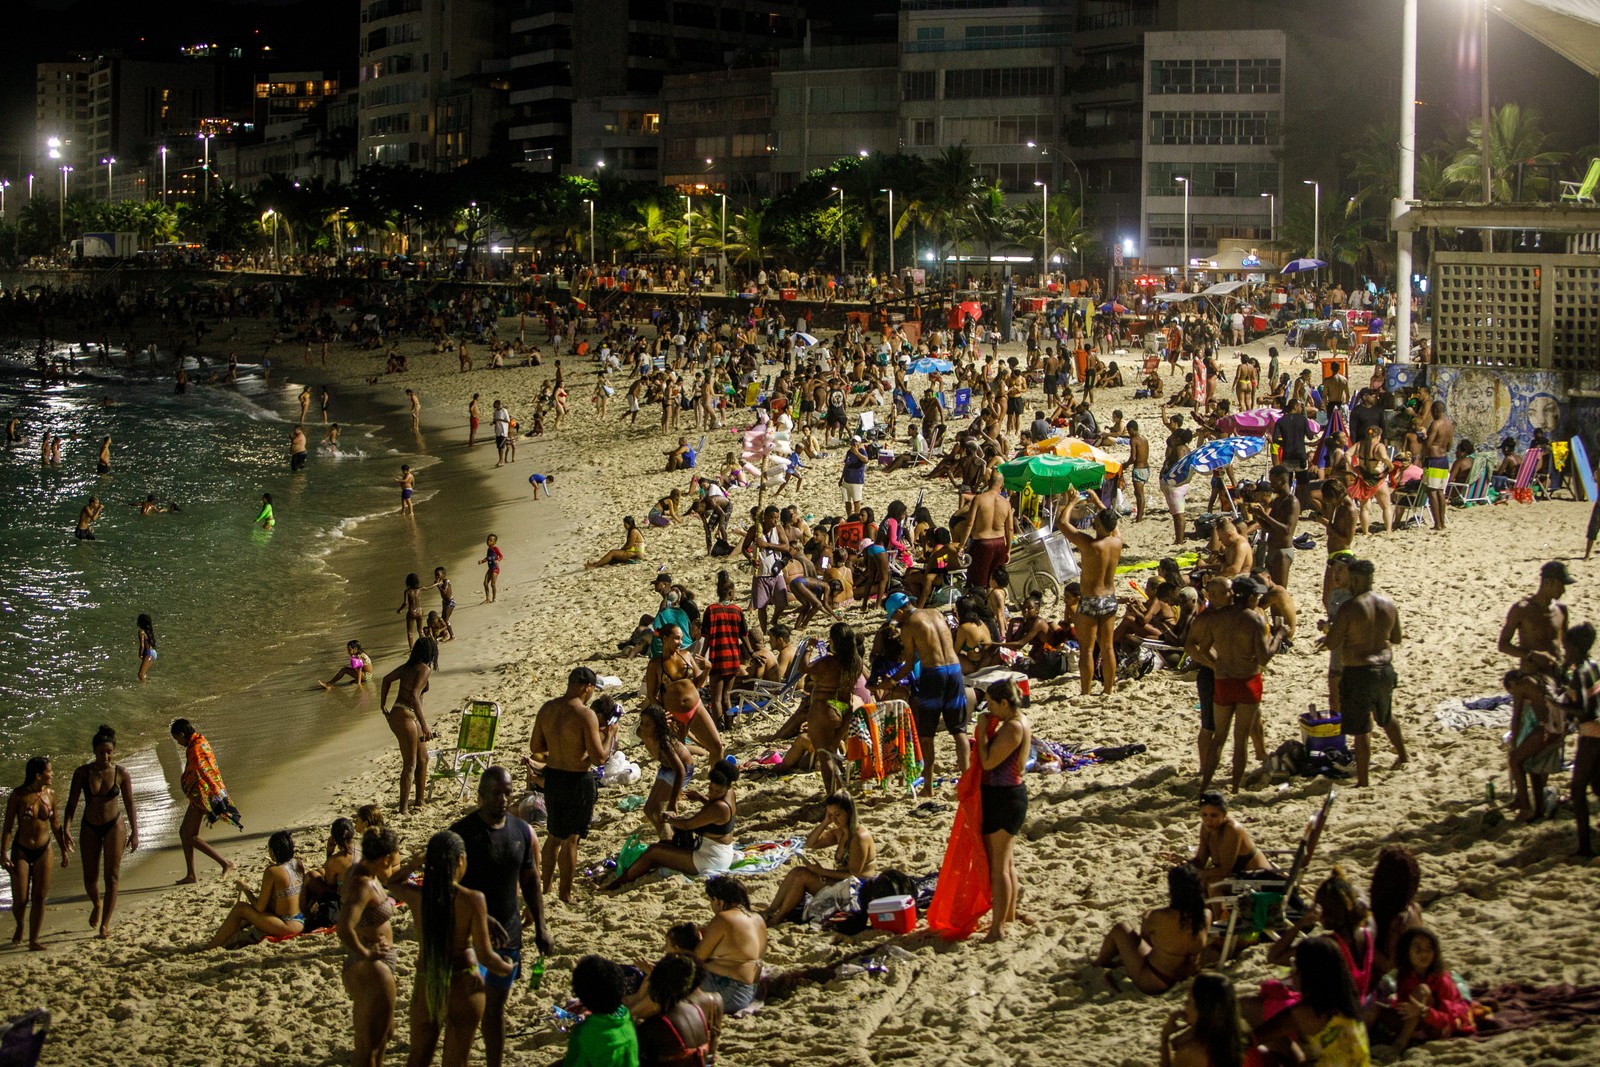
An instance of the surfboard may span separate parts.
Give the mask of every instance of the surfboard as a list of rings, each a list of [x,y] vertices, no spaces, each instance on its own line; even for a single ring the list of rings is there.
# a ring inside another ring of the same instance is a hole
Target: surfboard
[[[1570,440],[1571,452],[1571,459],[1584,493],[1583,500],[1592,501],[1597,500],[1595,475],[1588,458],[1585,445],[1580,437],[1574,436]]]

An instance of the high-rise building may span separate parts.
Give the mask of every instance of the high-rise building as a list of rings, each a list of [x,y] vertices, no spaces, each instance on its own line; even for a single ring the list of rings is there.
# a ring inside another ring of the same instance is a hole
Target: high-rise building
[[[37,169],[46,169],[54,165],[78,165],[89,157],[93,131],[89,84],[93,61],[87,57],[64,61],[41,63],[36,67],[36,100],[35,123],[36,143],[28,154]],[[54,160],[48,155],[52,147],[59,154]]]
[[[888,42],[787,49],[779,54],[779,66],[772,76],[774,96],[771,162],[773,181],[778,190],[790,188],[812,171],[837,159],[860,153],[894,153],[900,150],[900,74],[898,45]]]
[[[254,89],[254,124],[262,132],[281,122],[299,126],[315,108],[339,94],[340,88],[338,77],[321,71],[294,71],[290,72],[273,72],[257,78]]]
[[[759,67],[734,70],[667,76],[662,89],[662,138],[661,183],[686,189],[699,187],[710,193],[724,193],[750,201],[770,193],[770,147],[773,125],[773,67]]]

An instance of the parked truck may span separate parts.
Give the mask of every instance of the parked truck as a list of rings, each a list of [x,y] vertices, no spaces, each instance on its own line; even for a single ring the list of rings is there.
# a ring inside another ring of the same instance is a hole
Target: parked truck
[[[72,255],[75,260],[90,261],[130,260],[138,250],[138,234],[130,231],[84,233],[80,239],[72,242]]]

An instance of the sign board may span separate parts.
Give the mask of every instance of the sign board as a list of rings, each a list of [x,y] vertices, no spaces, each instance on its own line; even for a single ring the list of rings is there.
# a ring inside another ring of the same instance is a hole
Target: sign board
[[[1117,268],[1122,268],[1124,264],[1124,256],[1121,244],[1113,244],[1113,266]]]

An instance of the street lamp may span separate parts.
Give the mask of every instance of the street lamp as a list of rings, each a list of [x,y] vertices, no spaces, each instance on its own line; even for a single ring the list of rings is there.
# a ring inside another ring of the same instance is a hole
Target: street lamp
[[[107,167],[107,203],[113,201],[113,169],[116,161],[115,157],[103,157],[100,162]]]
[[[879,190],[888,194],[889,239],[888,244],[888,251],[889,273],[891,277],[895,274],[894,255],[894,192],[892,188],[885,188]]]
[[[1041,277],[1047,282],[1049,271],[1048,236],[1048,202],[1049,190],[1046,182],[1036,180],[1032,183],[1042,190],[1043,199],[1041,216],[1042,242]]]
[[[5,190],[11,185],[10,180],[0,179],[0,218],[6,217],[5,200]]]
[[[68,193],[68,175],[74,169],[69,165],[63,164],[60,168],[62,177],[61,188],[61,196],[58,202],[58,224],[59,238],[64,242],[64,206]]]
[[[216,134],[207,132],[196,135],[202,141],[204,149],[203,162],[203,177],[205,185],[203,200],[209,201],[210,181],[209,150],[209,142]]]
[[[686,270],[692,267],[692,193],[685,194],[686,206],[685,218],[686,224],[686,240],[685,244],[686,260]]]
[[[1082,224],[1085,207],[1085,188],[1083,175],[1075,162],[1069,157],[1058,153],[1057,157],[1072,167],[1078,180],[1079,190],[1079,197],[1078,206],[1080,229]],[[1042,155],[1049,156],[1050,147],[1033,141],[1029,141],[1026,146],[1038,150]]]
[[[1175,181],[1183,185],[1184,193],[1183,234],[1183,273],[1184,291],[1188,293],[1189,271],[1189,251],[1190,229],[1189,219],[1190,199],[1190,179],[1185,176],[1176,176]]]
[[[1312,259],[1320,261],[1320,181],[1303,179],[1301,184],[1310,185],[1314,188],[1314,243]],[[1314,288],[1319,282],[1319,270],[1314,267],[1313,282]]]
[[[591,274],[595,268],[595,204],[593,198],[585,198],[583,202],[588,205],[589,213],[589,257]]]
[[[167,158],[169,150],[167,146],[163,145],[158,149],[161,159],[162,180],[161,187],[161,202],[164,207],[167,202],[168,190],[167,167]]]
[[[724,295],[727,293],[726,280],[726,270],[727,264],[726,247],[727,225],[727,197],[725,192],[717,194],[721,197],[721,236],[719,248],[719,284]]]
[[[845,235],[844,231],[845,221],[845,194],[843,188],[838,186],[831,186],[831,190],[838,193],[840,202],[839,209],[840,213],[839,218],[840,269],[841,279],[845,272]]]
[[[272,221],[273,255],[274,272],[281,273],[278,238],[278,221],[276,209],[269,208],[262,217],[263,221],[270,217]]]
[[[1276,242],[1275,192],[1264,192],[1259,195],[1263,198],[1269,198],[1269,241]]]

